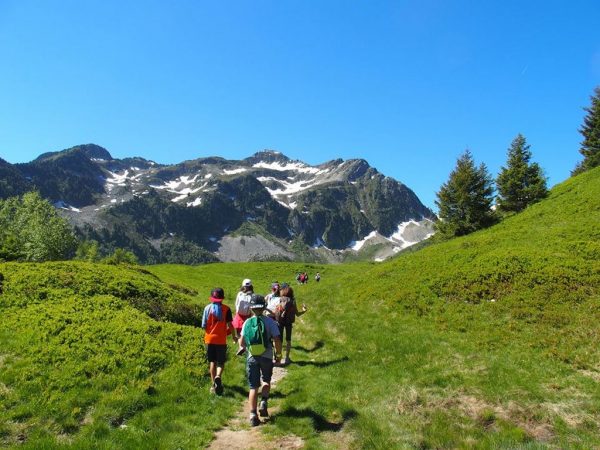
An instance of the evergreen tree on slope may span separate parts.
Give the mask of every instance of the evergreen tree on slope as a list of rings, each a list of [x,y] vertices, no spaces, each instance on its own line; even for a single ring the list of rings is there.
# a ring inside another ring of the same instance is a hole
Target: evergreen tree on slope
[[[528,206],[544,198],[547,194],[546,179],[540,166],[536,163],[530,163],[532,154],[524,136],[519,134],[512,142],[507,154],[507,167],[502,167],[496,181],[496,185],[498,192],[497,201],[499,210],[505,212],[520,212]]]
[[[584,160],[578,163],[576,167],[572,172],[573,176],[591,169],[600,165],[600,86],[595,88],[595,95],[591,97],[591,106],[583,109],[588,113],[584,118],[584,122],[579,131],[582,135],[584,139],[581,143],[580,153],[584,156]]]
[[[467,149],[458,159],[455,169],[451,173],[448,181],[442,185],[437,195],[438,199],[435,202],[439,209],[439,220],[436,224],[436,228],[442,237],[451,237],[465,235],[488,226],[495,222],[495,216],[491,208],[493,200],[493,181],[486,167],[483,163],[476,168],[471,152]]]

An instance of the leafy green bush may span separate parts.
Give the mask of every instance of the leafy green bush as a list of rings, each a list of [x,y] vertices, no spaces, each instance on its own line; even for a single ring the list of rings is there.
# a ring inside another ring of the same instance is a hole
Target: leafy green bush
[[[72,229],[66,220],[59,216],[55,208],[37,192],[29,192],[20,197],[12,197],[6,200],[0,200],[0,260],[44,261],[66,259],[70,257],[75,250],[76,240]]]

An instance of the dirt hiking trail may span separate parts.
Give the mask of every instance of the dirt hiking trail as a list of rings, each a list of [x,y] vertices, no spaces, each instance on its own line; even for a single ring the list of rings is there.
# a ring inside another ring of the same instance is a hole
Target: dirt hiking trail
[[[214,439],[206,449],[213,450],[259,449],[300,449],[304,447],[304,442],[300,437],[293,435],[268,439],[262,432],[263,424],[256,427],[250,427],[248,421],[250,410],[246,398],[237,415],[222,429],[216,432]],[[271,389],[276,388],[277,383],[286,376],[287,370],[283,367],[274,367],[271,383]],[[273,408],[269,403],[269,414],[271,417],[277,413],[277,408]]]

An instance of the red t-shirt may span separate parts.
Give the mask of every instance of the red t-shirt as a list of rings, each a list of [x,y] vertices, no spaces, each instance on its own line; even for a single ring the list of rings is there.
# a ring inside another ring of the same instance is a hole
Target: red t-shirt
[[[218,344],[222,345],[226,344],[228,329],[227,324],[233,321],[231,309],[226,305],[222,304],[220,305],[211,303],[205,307],[203,317],[202,326],[205,330],[204,342],[207,344]],[[214,305],[220,306],[221,310],[221,321],[214,313]]]

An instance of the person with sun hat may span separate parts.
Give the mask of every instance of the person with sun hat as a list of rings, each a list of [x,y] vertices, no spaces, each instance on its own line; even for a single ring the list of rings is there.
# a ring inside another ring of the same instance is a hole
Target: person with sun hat
[[[227,355],[227,335],[231,334],[234,342],[238,342],[238,335],[232,323],[233,319],[231,309],[226,305],[223,302],[225,296],[222,288],[217,287],[211,291],[210,302],[204,309],[202,319],[202,327],[205,331],[204,341],[206,345],[206,357],[209,363],[209,370],[211,378],[211,385],[210,392],[222,396],[223,390],[222,375]]]

